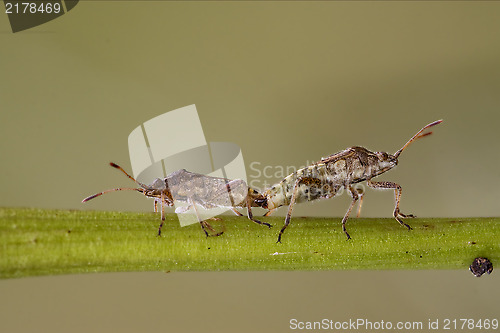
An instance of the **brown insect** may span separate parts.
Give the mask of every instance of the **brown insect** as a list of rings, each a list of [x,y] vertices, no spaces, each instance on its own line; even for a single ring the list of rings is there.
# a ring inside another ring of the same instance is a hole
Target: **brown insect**
[[[399,208],[402,190],[401,186],[393,182],[385,181],[376,182],[371,179],[397,166],[400,154],[414,141],[431,134],[433,132],[425,132],[428,128],[440,124],[443,120],[438,120],[427,125],[419,131],[400,149],[392,155],[385,152],[372,152],[362,147],[352,147],[325,158],[307,167],[300,169],[286,177],[279,183],[270,188],[261,195],[265,198],[259,197],[255,198],[256,205],[270,210],[264,215],[267,216],[280,206],[289,205],[284,225],[279,234],[277,242],[281,242],[282,234],[290,223],[293,208],[296,203],[334,197],[342,187],[347,189],[352,197],[352,201],[342,220],[342,229],[349,240],[350,236],[346,229],[346,223],[350,213],[358,199],[363,195],[362,191],[353,189],[353,185],[366,180],[369,187],[380,189],[394,189],[396,202],[393,214],[394,218],[403,226],[411,230],[411,227],[402,219],[415,217],[414,215],[401,213]],[[360,200],[360,209],[362,200]]]
[[[197,205],[205,209],[210,209],[218,207],[229,208],[237,215],[242,216],[242,214],[235,209],[239,207],[247,208],[247,216],[253,222],[271,227],[268,223],[262,222],[254,218],[252,213],[251,206],[256,207],[257,203],[262,196],[259,192],[247,186],[246,182],[240,179],[232,180],[216,177],[212,177],[187,171],[183,169],[174,172],[170,174],[164,179],[158,178],[150,185],[143,184],[132,177],[125,170],[115,163],[110,163],[111,166],[121,171],[129,178],[137,184],[140,188],[116,188],[103,191],[85,198],[82,202],[86,202],[97,197],[110,192],[129,190],[140,192],[147,197],[154,199],[154,212],[158,211],[158,202],[161,206],[161,223],[158,230],[158,236],[161,236],[161,230],[165,220],[165,206],[170,207],[174,207],[174,201],[184,202],[189,205],[177,208],[175,213],[185,213],[190,210],[193,209],[203,230],[207,236],[219,236],[224,232],[216,232],[207,221],[201,219],[197,210]],[[209,235],[207,229],[214,233]]]

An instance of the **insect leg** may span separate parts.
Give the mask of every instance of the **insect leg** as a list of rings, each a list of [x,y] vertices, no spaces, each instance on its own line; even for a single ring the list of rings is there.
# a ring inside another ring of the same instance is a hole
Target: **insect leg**
[[[359,188],[356,188],[356,191],[359,197],[358,209],[356,217],[359,218],[360,216],[363,200],[364,196],[364,192],[363,189]]]
[[[163,222],[165,219],[165,195],[163,191],[161,193],[161,218]]]
[[[235,215],[239,216],[243,216],[243,214],[242,214],[234,208],[231,208],[231,209],[235,214]]]
[[[346,223],[350,213],[354,206],[357,200],[359,199],[358,192],[351,187],[350,184],[348,188],[350,192],[353,199],[348,210],[347,211],[342,220],[342,229],[343,231],[346,235],[348,240],[351,238],[349,234],[346,229]]]
[[[272,209],[265,213],[263,216],[266,217],[272,214],[276,209],[277,208],[273,209]]]
[[[201,225],[203,230],[204,230],[207,235],[207,237],[210,236],[218,236],[222,235],[224,231],[218,232],[205,220],[200,222]],[[210,235],[206,232],[205,227],[214,233]],[[213,219],[215,218],[210,218]]]
[[[281,230],[280,231],[278,238],[277,243],[281,243],[281,238],[283,233],[289,224],[291,219],[292,210],[296,200],[297,192],[298,194],[299,184],[302,178],[298,178],[295,182],[292,195],[290,202],[288,211],[286,216],[285,223]]]
[[[394,189],[395,193],[395,198],[396,202],[395,207],[393,214],[395,219],[402,225],[406,227],[410,230],[413,229],[409,225],[404,222],[401,218],[414,218],[415,216],[411,214],[406,215],[401,213],[399,209],[399,205],[401,197],[402,190],[401,186],[395,183],[386,181],[378,182],[374,182],[368,179],[367,185],[373,188],[384,189]]]
[[[161,235],[161,230],[164,223],[164,221],[162,221],[159,226],[158,232],[157,236],[160,237]]]
[[[259,224],[268,226],[268,228],[271,228],[271,226],[269,223],[263,222],[260,221],[254,218],[253,217],[252,211],[251,208],[251,202],[250,198],[247,198],[246,202],[247,212],[247,217],[252,221]]]
[[[295,182],[293,189],[292,195],[290,201],[289,208],[286,216],[285,223],[281,230],[280,231],[278,238],[277,243],[281,243],[281,238],[283,233],[289,224],[290,223],[292,211],[295,203],[297,199],[298,189],[299,191],[299,185],[302,183],[310,185],[313,184],[320,185],[321,183],[320,179],[309,177],[299,177]]]
[[[156,236],[161,236],[161,230],[165,220],[165,213],[164,209],[165,201],[165,196],[163,192],[162,190],[160,199],[161,211],[161,222],[158,231],[158,235]],[[157,211],[157,202],[155,198],[155,211]]]
[[[213,236],[219,236],[223,234],[223,231],[216,233],[215,229],[206,221],[201,219],[199,215],[198,211],[191,197],[188,197],[188,202],[190,206],[192,206],[198,220],[202,229],[206,235],[206,237]],[[216,234],[209,234],[206,229],[208,229],[213,232],[215,233]]]

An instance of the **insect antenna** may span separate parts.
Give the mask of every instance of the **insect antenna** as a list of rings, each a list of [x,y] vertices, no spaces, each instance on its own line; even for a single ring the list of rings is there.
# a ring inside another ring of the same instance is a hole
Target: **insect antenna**
[[[110,166],[111,166],[121,171],[130,179],[140,186],[145,189],[149,189],[150,188],[149,186],[142,183],[138,181],[126,172],[123,168],[116,164],[112,162],[111,161]]]
[[[119,188],[106,190],[99,193],[97,193],[86,198],[82,200],[82,203],[90,200],[107,193],[117,191],[132,190],[144,193],[144,190],[149,189],[150,187],[138,181],[128,174],[123,168],[116,164],[112,162],[109,165],[121,171],[129,178],[141,187],[142,188]]]
[[[432,130],[431,132],[425,132],[425,130],[436,125],[440,124],[443,120],[438,120],[429,124],[424,127],[411,138],[405,145],[394,154],[394,157],[397,159],[402,152],[414,141],[418,139],[429,135],[432,134]]]
[[[97,197],[107,193],[115,191],[134,190],[139,192],[143,192],[143,189],[139,188],[117,188],[115,189],[111,189],[100,192],[90,196],[82,200],[82,203],[86,202]]]

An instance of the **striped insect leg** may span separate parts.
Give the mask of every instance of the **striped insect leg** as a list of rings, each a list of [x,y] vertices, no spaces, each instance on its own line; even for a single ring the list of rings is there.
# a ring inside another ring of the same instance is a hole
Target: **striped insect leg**
[[[299,177],[295,182],[289,206],[284,225],[280,231],[278,238],[277,243],[281,243],[281,239],[282,235],[289,224],[290,224],[293,208],[296,202],[298,193],[299,191],[299,187],[301,184],[314,185],[320,186],[321,185],[321,181],[320,180],[316,178],[306,177]]]
[[[359,198],[359,196],[356,190],[353,189],[352,186],[349,185],[348,189],[353,199],[348,210],[347,211],[342,220],[342,229],[343,231],[346,235],[348,240],[352,238],[350,236],[346,229],[346,223],[350,213]]]
[[[270,228],[272,227],[269,223],[263,222],[260,221],[254,218],[253,215],[251,208],[251,200],[248,198],[246,201],[247,213],[247,217],[252,221],[258,224],[268,226],[266,227]]]
[[[373,188],[384,189],[394,189],[395,193],[395,200],[396,202],[393,214],[394,218],[403,226],[407,227],[409,231],[413,229],[406,223],[400,218],[413,218],[417,216],[410,214],[405,214],[401,213],[399,207],[402,191],[402,187],[396,183],[385,181],[378,182],[374,182],[368,179],[367,185]]]

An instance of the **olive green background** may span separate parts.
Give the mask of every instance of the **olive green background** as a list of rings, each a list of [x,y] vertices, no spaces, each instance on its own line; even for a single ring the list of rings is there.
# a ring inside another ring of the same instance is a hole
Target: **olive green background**
[[[403,185],[402,211],[428,217],[499,216],[498,127],[500,116],[500,2],[200,2],[82,1],[69,13],[37,28],[12,34],[6,15],[0,14],[0,107],[1,205],[70,209],[151,210],[151,202],[134,193],[116,193],[82,205],[81,199],[103,189],[132,185],[125,177],[106,165],[112,160],[130,170],[127,138],[132,129],[162,113],[195,103],[208,141],[230,141],[241,146],[251,182],[256,172],[249,167],[255,161],[279,173],[279,167],[302,166],[355,144],[374,150],[395,152],[419,129],[433,120],[445,119],[432,136],[415,143],[401,156],[398,168],[380,177]],[[54,331],[56,319],[67,318],[69,327],[106,331],[119,327],[126,331],[151,330],[166,331],[287,331],[287,318],[302,316],[305,321],[320,317],[385,319],[387,313],[397,320],[468,316],[478,319],[498,308],[499,288],[490,286],[497,274],[479,279],[465,272],[172,273],[173,278],[141,274],[43,278],[0,282],[0,289],[11,297],[0,297],[2,321],[12,331]],[[346,194],[332,200],[296,206],[295,216],[343,216],[350,200]],[[392,193],[368,190],[362,215],[390,217],[393,207]],[[36,312],[40,325],[28,326],[29,318]],[[274,183],[279,176],[255,180]],[[86,311],[84,304],[94,316],[78,316]],[[172,288],[171,278],[181,286]],[[393,288],[403,278],[402,287]]]

